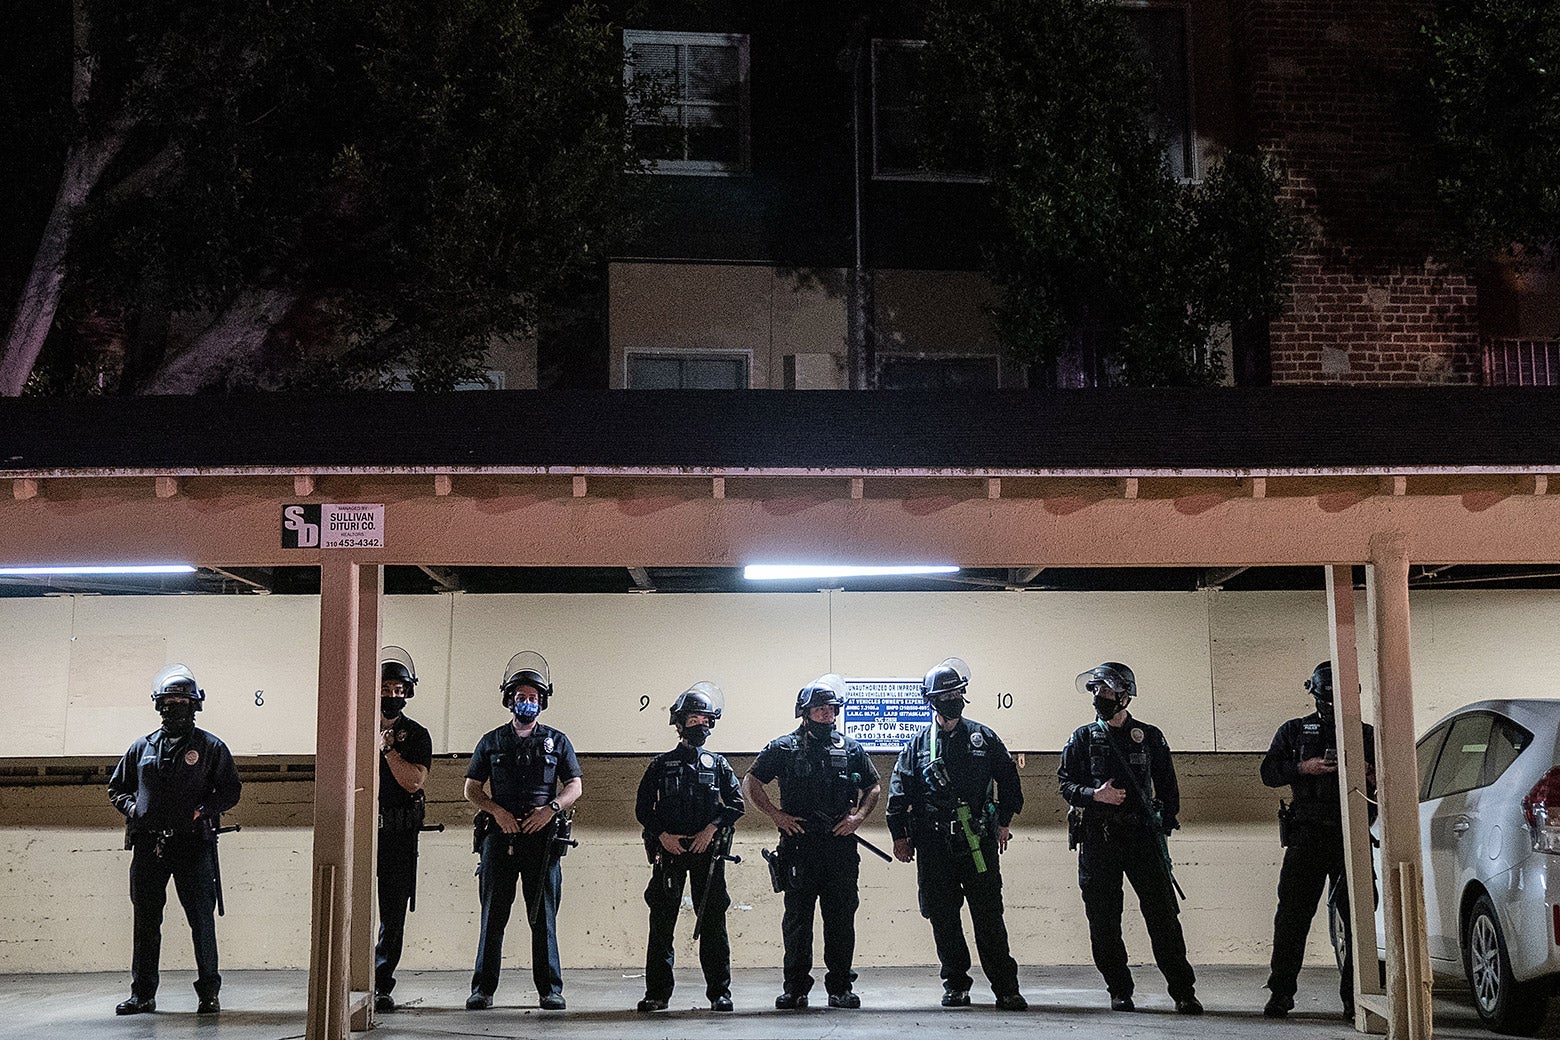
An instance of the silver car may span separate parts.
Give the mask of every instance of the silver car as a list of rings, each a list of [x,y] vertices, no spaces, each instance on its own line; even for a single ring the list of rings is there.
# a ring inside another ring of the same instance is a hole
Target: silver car
[[[1544,1023],[1553,980],[1560,976],[1560,755],[1560,700],[1484,700],[1459,708],[1435,724],[1417,743],[1420,818],[1429,954],[1436,975],[1466,977],[1480,1018],[1496,1032],[1534,1036]],[[1383,934],[1378,908],[1378,938]]]

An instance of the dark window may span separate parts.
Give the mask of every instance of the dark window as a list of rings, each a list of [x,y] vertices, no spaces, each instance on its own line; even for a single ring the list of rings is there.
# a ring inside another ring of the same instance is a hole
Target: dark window
[[[1480,786],[1487,786],[1495,782],[1516,759],[1532,740],[1532,734],[1511,720],[1495,716],[1484,766],[1483,778]]]
[[[1190,79],[1187,62],[1188,52],[1186,20],[1187,13],[1183,5],[1124,8],[1124,13],[1137,34],[1140,60],[1149,71],[1154,124],[1166,143],[1166,157],[1173,175],[1183,179],[1195,178],[1196,170],[1190,97]]]
[[[634,126],[635,141],[645,156],[656,161],[656,171],[679,173],[745,173],[749,167],[750,144],[748,70],[748,37],[735,35],[625,30],[624,41],[627,64],[625,76],[632,97],[651,108]]]
[[[1431,778],[1447,732],[1448,726],[1442,725],[1434,729],[1417,743],[1416,748],[1419,779],[1418,789],[1420,802],[1427,799]]]
[[[1434,799],[1474,789],[1480,786],[1485,758],[1491,738],[1492,716],[1481,712],[1457,718],[1452,724],[1431,780],[1428,798]]]
[[[873,174],[881,178],[979,180],[983,166],[975,142],[973,119],[966,128],[949,127],[950,138],[941,155],[936,155],[928,140],[921,96],[923,78],[920,68],[925,41],[876,40],[872,41]]]
[[[998,358],[988,356],[925,356],[878,354],[878,389],[994,389],[1000,387]]]
[[[748,389],[748,363],[746,357],[740,355],[656,354],[631,354],[628,359],[627,387],[633,389]]]

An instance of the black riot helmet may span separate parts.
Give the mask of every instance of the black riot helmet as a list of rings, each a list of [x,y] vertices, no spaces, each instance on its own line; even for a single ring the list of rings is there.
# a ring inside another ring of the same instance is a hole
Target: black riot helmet
[[[1108,720],[1124,708],[1128,701],[1136,695],[1135,677],[1130,667],[1118,662],[1105,662],[1080,674],[1075,678],[1075,685],[1078,691],[1091,697],[1098,718]]]
[[[380,655],[381,683],[390,682],[400,682],[403,687],[402,697],[409,699],[415,695],[415,687],[418,681],[413,661],[408,651],[398,646],[390,645],[382,648]]]
[[[847,685],[842,677],[834,673],[826,673],[801,688],[797,696],[795,711],[795,718],[804,718],[810,708],[829,705],[842,709],[846,703]]]
[[[1304,688],[1314,699],[1317,713],[1325,720],[1331,720],[1334,714],[1333,705],[1334,693],[1333,688],[1332,663],[1329,659],[1318,664],[1309,679],[1304,682]]]
[[[500,686],[503,705],[507,708],[513,707],[515,692],[521,685],[530,686],[537,690],[540,710],[546,710],[553,690],[548,663],[539,652],[526,650],[515,654],[508,663]]]
[[[1306,692],[1318,701],[1331,705],[1333,701],[1333,687],[1332,662],[1328,660],[1317,664],[1311,676],[1303,685]]]
[[[158,672],[153,680],[151,698],[155,705],[159,705],[163,697],[174,696],[187,697],[193,704],[196,711],[203,710],[205,692],[198,685],[190,669],[183,664],[175,663],[167,666]]]
[[[970,683],[970,671],[968,665],[961,658],[951,657],[936,665],[926,673],[921,686],[921,695],[928,703],[933,703],[939,699],[954,694],[964,695]]]
[[[706,681],[699,681],[679,695],[669,708],[669,720],[671,724],[680,728],[689,715],[699,714],[707,716],[712,724],[721,717],[724,704],[723,692],[716,684]]]

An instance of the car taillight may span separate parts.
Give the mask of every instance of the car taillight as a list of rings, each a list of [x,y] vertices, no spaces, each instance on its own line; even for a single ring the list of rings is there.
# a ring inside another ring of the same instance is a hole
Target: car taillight
[[[1560,854],[1560,766],[1548,771],[1525,796],[1522,803],[1523,813],[1530,831],[1530,837],[1535,851],[1552,854]]]

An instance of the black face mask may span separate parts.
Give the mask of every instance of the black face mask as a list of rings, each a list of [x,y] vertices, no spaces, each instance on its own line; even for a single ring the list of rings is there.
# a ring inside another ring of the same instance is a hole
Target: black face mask
[[[695,748],[703,746],[710,735],[712,727],[706,723],[701,725],[686,725],[681,728],[681,737],[690,745]]]
[[[162,719],[162,730],[169,735],[176,738],[188,736],[194,729],[195,706],[191,704],[170,704],[157,707]]]
[[[954,720],[962,718],[967,703],[966,699],[959,697],[950,697],[936,700],[934,704],[937,713],[947,719]]]
[[[1093,699],[1094,708],[1099,719],[1106,721],[1112,718],[1125,707],[1124,702],[1116,697],[1112,696],[1101,696],[1097,695]]]
[[[804,723],[805,732],[816,740],[828,740],[834,731],[834,724],[830,722],[818,722],[807,719]]]
[[[400,716],[406,704],[406,699],[399,697],[380,697],[381,715],[387,719],[393,719]]]

